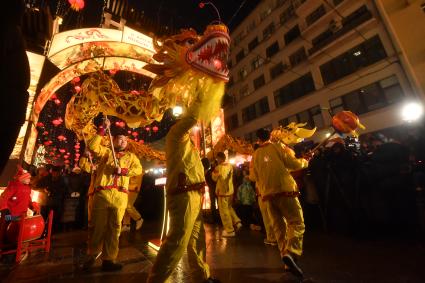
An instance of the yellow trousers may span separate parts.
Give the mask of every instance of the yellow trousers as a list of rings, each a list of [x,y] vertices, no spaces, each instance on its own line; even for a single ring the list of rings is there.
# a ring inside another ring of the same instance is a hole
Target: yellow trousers
[[[265,201],[262,200],[261,197],[258,197],[257,201],[259,206],[263,221],[266,233],[266,238],[268,241],[275,242],[276,240],[276,238],[273,229],[268,211],[266,206]]]
[[[90,214],[88,252],[89,255],[96,255],[101,251],[103,260],[115,260],[117,257],[119,249],[119,237],[121,229],[121,224],[127,205],[128,197],[126,193],[112,189],[110,190],[103,190],[95,193],[92,198],[91,212]]]
[[[232,196],[228,196],[226,197],[218,197],[218,206],[220,215],[223,225],[225,231],[229,233],[234,232],[234,225],[241,222],[240,218],[237,215],[234,210],[232,206]]]
[[[142,218],[140,214],[136,209],[134,206],[134,204],[137,199],[139,192],[135,191],[129,191],[128,198],[128,202],[126,210],[123,221],[124,226],[125,225],[130,225],[130,221],[132,218],[135,222],[136,221]]]
[[[187,250],[188,261],[193,280],[197,283],[201,282],[210,276],[209,267],[205,261],[206,253],[205,232],[201,212],[202,193],[196,191],[189,192],[167,196],[167,206],[170,217],[170,229],[165,240],[162,244],[148,279],[147,283],[157,283],[170,282],[170,276],[183,256],[185,250]]]
[[[302,253],[303,237],[305,230],[302,208],[298,199],[299,198],[279,196],[266,201],[265,202],[270,218],[271,222],[281,255],[282,256],[289,252],[300,257]]]

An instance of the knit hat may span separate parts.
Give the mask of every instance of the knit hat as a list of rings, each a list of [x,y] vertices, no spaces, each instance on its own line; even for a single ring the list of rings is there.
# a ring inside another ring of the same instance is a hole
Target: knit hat
[[[18,181],[22,183],[29,183],[29,181],[31,178],[31,174],[27,171],[20,167],[18,167],[18,171],[14,178]]]

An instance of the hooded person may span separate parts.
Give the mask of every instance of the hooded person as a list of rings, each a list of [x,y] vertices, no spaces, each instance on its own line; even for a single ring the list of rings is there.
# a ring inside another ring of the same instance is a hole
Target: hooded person
[[[233,179],[233,169],[232,165],[226,162],[226,155],[222,152],[217,152],[217,160],[218,164],[212,173],[212,179],[217,182],[216,185],[216,194],[218,198],[218,206],[221,219],[223,224],[224,230],[222,234],[223,237],[235,237],[235,227],[237,231],[242,227],[241,220],[236,214],[232,206],[232,201],[234,192]]]
[[[110,121],[106,118],[104,122],[104,127],[99,127],[99,133],[88,142],[88,147],[98,161],[95,179],[94,180],[94,192],[92,202],[88,246],[88,257],[83,265],[83,269],[88,269],[93,266],[98,255],[102,254],[102,271],[117,271],[122,269],[122,264],[114,262],[118,256],[119,246],[119,237],[121,230],[121,223],[127,206],[128,198],[128,189],[130,177],[137,176],[142,174],[142,167],[139,160],[136,155],[126,150],[127,146],[127,138],[121,130],[114,133],[113,144],[114,151],[109,147],[101,145],[102,141],[102,137],[106,131],[110,130]]]
[[[4,237],[7,226],[7,222],[17,219],[20,216],[27,213],[28,207],[37,213],[41,212],[37,202],[32,202],[31,197],[31,189],[29,185],[31,180],[31,174],[25,170],[19,168],[17,173],[12,181],[10,181],[7,187],[4,191],[0,196],[0,208],[2,216],[1,230],[0,235],[0,241],[2,242]]]
[[[303,158],[296,158],[294,151],[284,144],[277,142],[270,142],[270,131],[266,129],[261,129],[257,131],[257,135],[260,141],[260,147],[254,152],[252,164],[253,175],[269,215],[280,253],[283,262],[294,275],[302,277],[303,273],[301,269],[297,264],[297,260],[302,254],[303,237],[305,229],[303,214],[301,206],[298,198],[299,192],[295,181],[289,172],[308,167],[308,161]]]

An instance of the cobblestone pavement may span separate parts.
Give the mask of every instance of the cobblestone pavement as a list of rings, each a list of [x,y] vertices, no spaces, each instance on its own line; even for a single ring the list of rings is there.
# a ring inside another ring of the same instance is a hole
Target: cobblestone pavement
[[[348,283],[360,283],[425,282],[425,246],[417,241],[407,241],[396,237],[377,240],[357,240],[352,237],[307,231],[305,239],[305,253],[300,263],[305,272],[305,282]],[[113,273],[105,273],[100,270],[100,260],[90,272],[83,272],[78,269],[78,262],[82,260],[85,247],[86,231],[72,231],[54,235],[52,251],[48,254],[34,252],[23,262],[17,266],[0,264],[0,282],[26,283],[45,282],[97,282],[101,283],[118,282],[145,282],[156,255],[155,251],[147,246],[147,240],[154,237],[155,226],[151,223],[145,223],[141,231],[123,233],[121,237],[121,246],[118,261],[124,263],[123,271]],[[216,226],[206,224],[207,236],[207,260],[210,265],[212,274],[224,283],[245,283],[300,282],[290,274],[284,273],[277,248],[263,245],[263,234],[243,228],[235,238],[225,239],[220,237],[220,229]],[[187,262],[184,258],[173,274],[171,282],[191,282]]]

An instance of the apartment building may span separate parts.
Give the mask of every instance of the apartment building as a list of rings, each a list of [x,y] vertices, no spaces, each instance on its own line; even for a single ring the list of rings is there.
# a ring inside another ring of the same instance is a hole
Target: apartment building
[[[263,0],[231,34],[232,42],[229,62],[231,73],[231,78],[226,91],[233,96],[233,103],[225,108],[226,127],[230,134],[254,141],[257,129],[264,127],[272,128],[292,122],[307,122],[309,126],[319,128],[315,139],[322,139],[330,130],[331,112],[336,113],[344,109],[357,113],[369,132],[400,125],[402,121],[399,115],[401,104],[407,99],[415,97],[415,90],[400,54],[395,46],[381,17],[375,1],[366,0]]]

